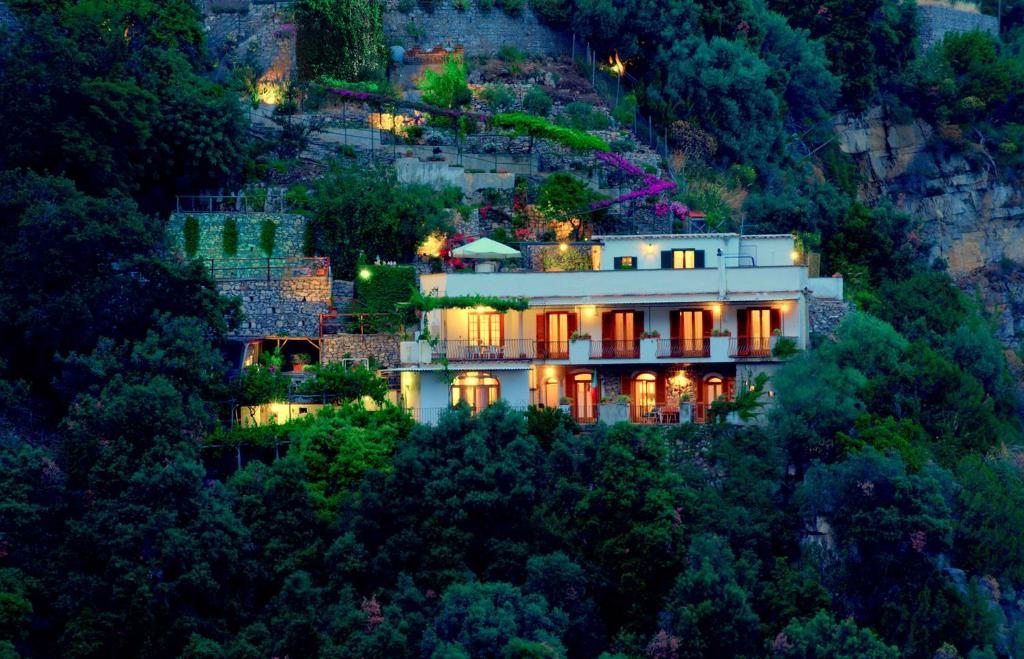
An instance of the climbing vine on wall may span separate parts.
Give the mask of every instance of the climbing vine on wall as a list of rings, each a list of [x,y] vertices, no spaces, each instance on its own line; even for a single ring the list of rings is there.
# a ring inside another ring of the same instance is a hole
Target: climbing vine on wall
[[[198,219],[193,216],[188,216],[185,220],[183,228],[184,248],[185,254],[190,258],[194,258],[199,248],[200,236],[200,228]]]
[[[370,0],[302,0],[296,8],[299,30],[297,37],[296,52],[299,74],[302,79],[311,80],[323,74],[347,80],[382,79],[387,65],[388,57],[383,30],[381,3]]]

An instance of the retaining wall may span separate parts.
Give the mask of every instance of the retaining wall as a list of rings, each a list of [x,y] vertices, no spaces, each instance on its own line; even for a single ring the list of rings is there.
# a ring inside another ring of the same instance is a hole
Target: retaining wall
[[[319,315],[328,311],[331,294],[331,283],[328,277],[301,277],[267,281],[262,280],[220,281],[217,286],[222,295],[239,297],[245,318],[232,335],[239,337],[285,336],[319,337]]]
[[[979,31],[998,34],[998,21],[996,17],[978,13],[963,11],[954,8],[937,5],[918,5],[918,11],[920,19],[919,39],[921,49],[925,50],[940,42],[946,34]]]
[[[223,229],[225,220],[230,217],[236,220],[239,231],[238,252],[234,258],[265,258],[264,254],[259,245],[261,227],[264,220],[269,219],[277,224],[273,257],[302,256],[305,230],[307,219],[300,215],[284,213],[191,213],[177,212],[171,214],[167,226],[167,235],[169,243],[176,254],[184,255],[184,238],[183,229],[186,218],[191,215],[198,219],[200,230],[200,238],[197,258],[216,259],[226,258],[223,249]]]
[[[380,334],[342,334],[328,335],[323,337],[321,348],[321,360],[323,364],[327,364],[339,361],[346,358],[366,358],[374,361],[382,367],[387,368],[399,365],[399,338],[398,334],[382,333]]]

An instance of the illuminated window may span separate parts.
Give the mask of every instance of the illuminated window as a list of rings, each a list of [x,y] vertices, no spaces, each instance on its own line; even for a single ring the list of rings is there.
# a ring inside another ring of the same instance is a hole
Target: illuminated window
[[[468,320],[468,331],[470,344],[482,346],[498,346],[502,344],[502,315],[497,313],[470,313]]]
[[[456,405],[464,401],[474,412],[478,412],[495,402],[500,397],[500,385],[497,379],[486,373],[474,372],[467,372],[455,379],[452,385],[452,404]]]
[[[695,250],[673,250],[673,269],[693,269],[695,266]]]
[[[617,270],[635,270],[637,267],[637,259],[633,256],[624,256],[614,258],[614,268]]]

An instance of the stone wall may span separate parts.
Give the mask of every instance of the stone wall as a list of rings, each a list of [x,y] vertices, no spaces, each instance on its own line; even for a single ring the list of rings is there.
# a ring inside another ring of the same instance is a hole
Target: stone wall
[[[500,190],[513,190],[515,183],[515,174],[508,173],[468,172],[464,167],[452,165],[445,161],[423,161],[414,157],[404,157],[396,160],[397,180],[401,183],[416,183],[428,185],[436,189],[452,186],[460,188],[466,197],[473,198],[481,190],[490,188]]]
[[[842,300],[819,298],[807,295],[807,305],[810,335],[832,336],[838,326],[847,315],[852,312],[852,305]]]
[[[226,258],[223,249],[223,229],[225,220],[230,217],[237,221],[239,232],[238,252],[235,258],[262,258],[266,257],[258,245],[262,222],[268,218],[277,224],[273,257],[302,256],[307,220],[304,216],[284,213],[189,213],[179,212],[171,214],[167,224],[168,240],[174,252],[182,255],[184,251],[183,229],[186,218],[191,215],[197,218],[200,228],[200,239],[197,257],[208,259]]]
[[[379,334],[342,334],[328,335],[323,337],[321,349],[321,360],[323,364],[327,364],[339,361],[346,358],[367,358],[381,367],[387,368],[399,365],[399,338],[398,334],[383,333]]]
[[[389,0],[384,16],[384,33],[389,43],[400,44],[407,48],[417,47],[426,52],[439,45],[450,50],[462,45],[467,56],[495,54],[503,46],[513,46],[532,55],[555,55],[568,53],[571,47],[564,35],[539,22],[534,13],[527,6],[520,17],[510,17],[497,7],[486,13],[481,12],[474,3],[462,12],[446,0],[432,12],[427,12],[418,6],[408,14],[397,11],[397,0]]]
[[[245,318],[233,334],[238,337],[286,336],[319,337],[319,315],[328,311],[331,292],[331,283],[329,277],[299,277],[278,280],[222,281],[217,284],[221,294],[240,298]]]
[[[998,34],[998,21],[996,17],[974,12],[962,11],[953,7],[929,4],[921,4],[917,7],[920,19],[919,38],[921,50],[925,50],[940,42],[946,34],[979,31]]]
[[[265,74],[266,78],[281,81],[291,78],[295,68],[294,50],[295,32],[289,25],[289,13],[282,4],[281,8],[274,4],[235,2],[226,3],[210,1],[205,4],[203,21],[206,32],[207,48],[219,65],[222,73],[228,73],[234,64],[248,61],[253,63],[260,74]]]

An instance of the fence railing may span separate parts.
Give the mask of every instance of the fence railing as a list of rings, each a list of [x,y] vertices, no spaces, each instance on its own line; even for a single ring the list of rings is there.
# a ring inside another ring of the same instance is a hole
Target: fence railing
[[[659,339],[657,349],[657,357],[710,357],[710,338],[701,338],[699,339]]]
[[[302,277],[331,277],[330,262],[329,257],[270,257],[268,258],[242,258],[204,259],[203,263],[213,279],[218,281],[233,280],[264,280],[268,281]]]
[[[781,337],[736,337],[730,339],[729,346],[729,355],[732,357],[771,357],[773,351],[774,343],[772,339],[783,338]],[[796,341],[796,337],[784,337],[794,341]]]
[[[536,358],[536,341],[528,339],[506,339],[499,345],[484,345],[468,340],[445,340],[439,341],[432,351],[433,360],[444,359],[451,361],[494,361],[527,360]]]
[[[538,359],[569,359],[569,341],[537,341],[537,346],[536,350]]]
[[[632,340],[599,340],[591,342],[591,352],[590,357],[593,359],[634,359],[639,358],[640,350],[640,343],[638,339]]]
[[[431,408],[406,408],[406,412],[418,423],[429,425],[436,425],[444,414],[453,410],[451,407],[433,407]],[[509,406],[510,411],[525,413],[528,408],[519,406]],[[474,415],[482,411],[482,410],[473,411]]]
[[[396,314],[380,313],[346,313],[332,312],[325,314],[320,314],[319,320],[320,326],[320,336],[342,334],[375,334],[384,331],[392,331],[398,323]]]
[[[200,213],[260,212],[288,212],[288,205],[284,197],[280,195],[248,195],[176,195],[176,208],[177,212]]]

